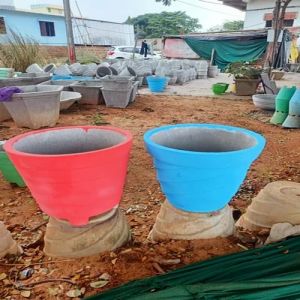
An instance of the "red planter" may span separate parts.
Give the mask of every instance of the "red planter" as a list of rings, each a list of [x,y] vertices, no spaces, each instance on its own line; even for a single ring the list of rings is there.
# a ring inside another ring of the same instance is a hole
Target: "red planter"
[[[93,126],[74,126],[76,127],[53,128],[26,133],[15,137],[6,142],[4,148],[17,169],[25,180],[33,196],[43,211],[51,216],[68,221],[73,225],[83,225],[88,223],[89,218],[109,211],[120,202],[126,175],[130,149],[132,144],[132,135],[128,132],[117,128]]]

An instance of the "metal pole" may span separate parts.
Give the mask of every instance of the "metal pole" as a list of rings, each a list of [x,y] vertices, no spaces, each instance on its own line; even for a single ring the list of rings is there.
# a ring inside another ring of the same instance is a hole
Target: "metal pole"
[[[76,58],[75,49],[73,32],[71,14],[70,4],[69,0],[63,0],[64,9],[66,28],[67,39],[68,45],[68,55],[70,63],[72,63],[76,62]]]

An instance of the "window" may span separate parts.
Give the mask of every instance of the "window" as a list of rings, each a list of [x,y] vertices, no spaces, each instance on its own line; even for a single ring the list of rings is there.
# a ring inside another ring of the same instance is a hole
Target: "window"
[[[265,27],[267,28],[271,28],[272,26],[272,20],[268,20],[267,22],[266,20],[266,23]]]
[[[0,17],[0,34],[6,34],[6,28],[5,24],[4,17]]]
[[[55,36],[54,22],[39,21],[41,36]]]
[[[294,24],[294,20],[292,19],[285,19],[283,22],[283,26],[286,27],[293,27]],[[272,26],[272,20],[267,20],[266,23],[265,27],[267,28],[271,28]]]

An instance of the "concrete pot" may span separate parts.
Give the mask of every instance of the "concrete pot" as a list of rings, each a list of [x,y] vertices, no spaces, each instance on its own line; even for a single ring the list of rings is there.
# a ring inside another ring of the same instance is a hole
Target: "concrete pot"
[[[99,78],[101,78],[105,76],[112,75],[112,71],[109,67],[103,66],[99,66],[96,71],[96,76]]]
[[[114,90],[122,91],[125,90],[131,89],[132,85],[133,85],[134,77],[132,76],[116,76],[112,75],[110,76],[106,76],[102,78],[102,83],[103,89]]]
[[[70,85],[71,89],[76,92],[81,93],[82,97],[80,101],[81,104],[87,104],[94,105],[103,104],[104,102],[102,94],[101,89],[103,85],[102,81],[98,80],[88,80],[84,81],[81,81]]]
[[[67,76],[72,74],[72,72],[67,64],[63,64],[63,65],[58,66],[55,70],[54,74],[57,75],[63,76]]]
[[[81,94],[77,92],[63,91],[62,91],[60,95],[60,111],[66,110],[72,106],[75,102],[80,100],[82,96],[81,95]]]
[[[135,101],[135,97],[136,97],[138,91],[139,81],[135,81],[132,87],[132,90],[130,96],[129,103],[131,103]]]
[[[4,178],[10,183],[12,183],[17,185],[20,187],[25,187],[26,185],[20,175],[16,169],[13,164],[8,157],[3,148],[5,142],[4,141],[0,141],[0,170]]]
[[[238,190],[245,178],[248,170],[252,163],[261,153],[265,145],[265,139],[260,135],[256,133],[242,128],[213,124],[181,124],[179,125],[165,126],[148,131],[145,135],[144,139],[148,152],[152,155],[157,173],[157,177],[159,181],[163,192],[172,205],[177,208],[185,211],[192,212],[207,213],[219,210],[225,207]]]
[[[11,119],[11,117],[8,111],[5,107],[3,103],[0,103],[0,122]]]
[[[227,206],[218,212],[211,214],[186,212],[175,208],[167,200],[163,203],[153,228],[149,235],[149,239],[156,241],[175,239],[178,240],[184,240],[207,239],[221,237],[226,237],[234,234],[234,221],[231,208]]]
[[[253,102],[256,107],[261,109],[263,110],[267,110],[274,111],[275,109],[275,101],[276,95],[268,94],[257,94],[252,96]]]
[[[132,137],[130,133],[117,128],[96,126],[74,126],[76,127],[54,128],[30,132],[14,137],[4,144],[4,148],[25,181],[33,196],[43,211],[53,217],[63,220],[68,220],[74,227],[88,224],[90,218],[109,211],[120,203],[126,176],[130,148],[132,143]]]
[[[259,230],[262,228],[271,228],[274,224],[281,223],[289,223],[293,225],[300,225],[300,183],[285,181],[277,181],[269,184],[263,189],[259,193],[252,201],[251,205],[247,209],[246,213],[242,215],[236,224],[236,226],[251,230]]]
[[[48,64],[43,68],[43,70],[46,74],[47,73],[54,73],[56,69],[56,65],[52,63]]]
[[[43,82],[38,85],[50,85],[59,86],[63,86],[63,91],[72,91],[71,84],[74,84],[79,82],[75,80],[50,80]]]
[[[279,124],[279,125],[283,123],[287,117],[289,112],[289,103],[292,97],[296,91],[296,87],[294,86],[290,88],[289,88],[285,86],[281,88],[275,99],[275,112],[272,117],[270,121],[270,123],[275,124],[275,125]]]
[[[42,75],[38,76],[35,74],[36,75],[31,75],[28,77],[23,77],[21,76],[12,78],[4,79],[0,79],[0,87],[13,86],[25,86],[38,84],[48,80],[50,80],[51,76],[47,74],[48,75]]]
[[[241,96],[251,96],[255,94],[260,81],[259,79],[235,79],[236,89],[236,95]]]
[[[7,230],[3,222],[0,221],[0,258],[2,258],[6,256],[7,255],[17,255],[22,253],[23,252],[20,246],[18,246],[16,242],[12,237],[11,233]]]
[[[22,86],[23,93],[14,94],[11,101],[4,102],[4,104],[7,109],[18,127],[27,127],[33,129],[37,129],[43,127],[51,127],[55,125],[59,118],[60,100],[60,93],[64,87],[58,86],[37,85],[35,86]]]
[[[33,64],[27,67],[26,72],[27,73],[45,73],[43,69],[44,68],[42,68],[36,63]]]
[[[118,90],[102,89],[102,93],[104,98],[105,103],[107,107],[122,108],[126,108],[130,102],[131,96],[131,94],[133,98],[133,86],[128,89],[122,90]]]
[[[300,128],[300,89],[297,89],[294,94],[289,103],[289,114],[282,125],[283,127],[288,128]]]
[[[271,72],[271,79],[274,80],[280,80],[284,77],[285,73],[284,71],[274,70]]]
[[[53,257],[66,257],[70,258],[83,257],[94,255],[107,251],[112,251],[122,246],[130,240],[130,232],[128,224],[123,214],[118,208],[114,208],[114,209],[102,215],[95,217],[89,224],[79,227],[75,227],[66,222],[51,217],[46,229],[45,239],[44,237],[45,244],[44,251],[46,255]]]

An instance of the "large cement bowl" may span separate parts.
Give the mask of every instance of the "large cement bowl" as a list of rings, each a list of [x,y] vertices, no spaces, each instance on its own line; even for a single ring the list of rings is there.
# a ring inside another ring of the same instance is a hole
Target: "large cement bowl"
[[[90,218],[109,211],[120,203],[126,175],[130,149],[132,142],[132,135],[128,132],[114,127],[88,126],[75,126],[77,127],[54,128],[30,132],[14,137],[5,143],[4,148],[17,169],[26,182],[29,189],[43,211],[53,217],[68,221],[73,225],[86,225]]]
[[[253,102],[256,107],[261,109],[264,110],[274,111],[275,109],[275,101],[276,95],[268,94],[257,94],[252,96]]]
[[[150,130],[145,134],[144,138],[148,152],[152,155],[157,173],[157,177],[160,183],[162,190],[172,205],[179,209],[191,212],[207,213],[219,210],[225,207],[238,190],[243,181],[252,162],[259,156],[265,145],[265,139],[260,135],[254,132],[242,128],[213,124],[181,124],[179,125],[166,126]]]

